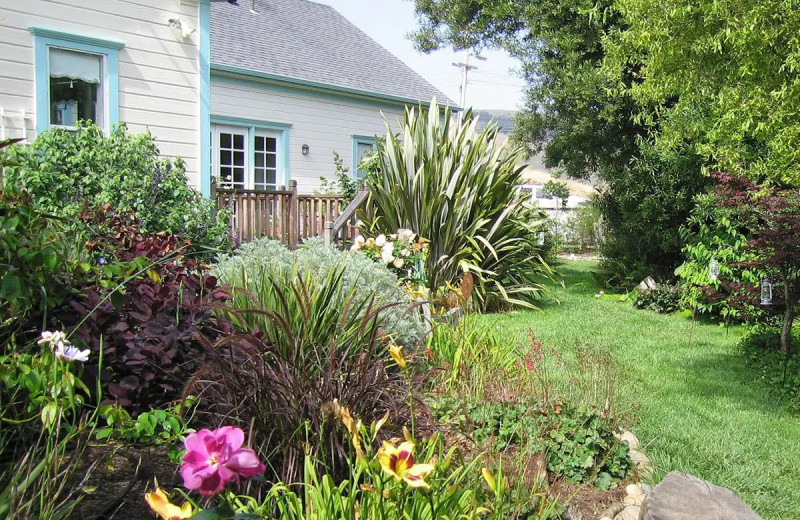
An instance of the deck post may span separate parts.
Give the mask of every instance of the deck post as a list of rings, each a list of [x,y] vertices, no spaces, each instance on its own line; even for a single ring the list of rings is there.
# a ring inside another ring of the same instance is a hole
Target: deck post
[[[289,229],[288,244],[290,249],[296,249],[299,239],[300,230],[298,197],[297,192],[297,181],[293,179],[289,181],[289,191],[290,191],[288,208],[289,212],[288,225]]]
[[[334,221],[325,221],[324,226],[323,234],[324,246],[331,246],[333,242],[333,235]]]

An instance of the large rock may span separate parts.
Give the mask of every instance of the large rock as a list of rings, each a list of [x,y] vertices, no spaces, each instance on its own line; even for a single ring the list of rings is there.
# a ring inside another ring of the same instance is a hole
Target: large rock
[[[731,491],[693,476],[671,471],[647,496],[642,508],[641,520],[763,520],[754,511]]]

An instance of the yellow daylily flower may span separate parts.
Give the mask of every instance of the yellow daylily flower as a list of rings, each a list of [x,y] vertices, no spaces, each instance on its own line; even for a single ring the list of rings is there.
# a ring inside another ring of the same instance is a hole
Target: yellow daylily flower
[[[355,421],[351,415],[348,408],[339,405],[338,400],[334,400],[335,411],[350,434],[352,443],[356,451],[357,459],[359,460],[363,460],[364,454],[361,444],[361,439],[360,432],[362,425],[361,421]]]
[[[497,483],[495,478],[492,472],[487,468],[482,468],[482,475],[484,479],[493,493],[497,494]]]
[[[162,489],[156,487],[156,490],[145,494],[145,500],[153,511],[164,520],[178,520],[190,518],[194,514],[192,506],[189,502],[184,503],[183,506],[179,507],[171,503]]]
[[[410,486],[416,488],[430,488],[424,479],[427,476],[434,470],[434,466],[430,464],[415,464],[413,454],[414,445],[409,442],[402,442],[398,448],[385,441],[382,446],[378,451],[377,456],[379,462],[384,471],[391,475],[398,481],[404,481]]]
[[[401,370],[405,370],[407,365],[406,359],[404,357],[402,351],[402,347],[397,345],[393,345],[389,347],[389,353],[391,357],[395,362],[401,369]]]
[[[381,419],[376,422],[373,422],[372,427],[373,441],[375,437],[376,437],[383,426],[388,420],[390,416],[390,412],[388,410],[385,414]]]

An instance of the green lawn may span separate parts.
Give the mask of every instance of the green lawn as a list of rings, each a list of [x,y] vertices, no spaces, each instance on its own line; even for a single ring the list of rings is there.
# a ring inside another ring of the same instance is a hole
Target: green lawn
[[[646,446],[644,450],[654,463],[656,483],[671,470],[686,472],[732,489],[767,520],[794,520],[800,517],[800,420],[778,407],[768,395],[767,388],[756,380],[737,352],[736,344],[742,333],[740,328],[726,329],[716,325],[697,323],[679,316],[668,316],[634,309],[629,303],[595,298],[596,288],[590,273],[595,263],[575,260],[560,267],[565,287],[556,286],[552,294],[561,302],[545,301],[543,312],[528,311],[486,316],[511,341],[520,341],[529,327],[545,345],[567,352],[582,344],[598,345],[610,349],[620,371],[619,403],[636,418],[630,428]]]

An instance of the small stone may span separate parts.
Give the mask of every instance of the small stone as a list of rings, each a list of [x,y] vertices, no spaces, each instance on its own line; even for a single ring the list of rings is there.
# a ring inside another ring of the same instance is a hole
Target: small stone
[[[652,490],[652,486],[651,486],[647,484],[642,484],[641,486],[644,492],[646,493],[650,493]]]
[[[623,503],[627,506],[641,506],[646,496],[647,495],[642,494],[638,495],[629,495],[624,498]]]
[[[652,465],[648,457],[642,453],[636,450],[629,450],[629,456],[632,461],[636,466],[637,470],[641,476],[648,477],[652,476],[653,468],[652,470]]]
[[[614,520],[639,520],[641,508],[637,506],[629,506],[624,509],[616,516]]]
[[[621,441],[627,441],[630,450],[640,450],[641,446],[639,440],[634,434],[627,430],[622,429],[620,433],[614,433],[615,437]]]
[[[632,496],[637,496],[642,495],[646,493],[642,486],[637,484],[631,484],[626,486],[625,490],[627,495]]]

